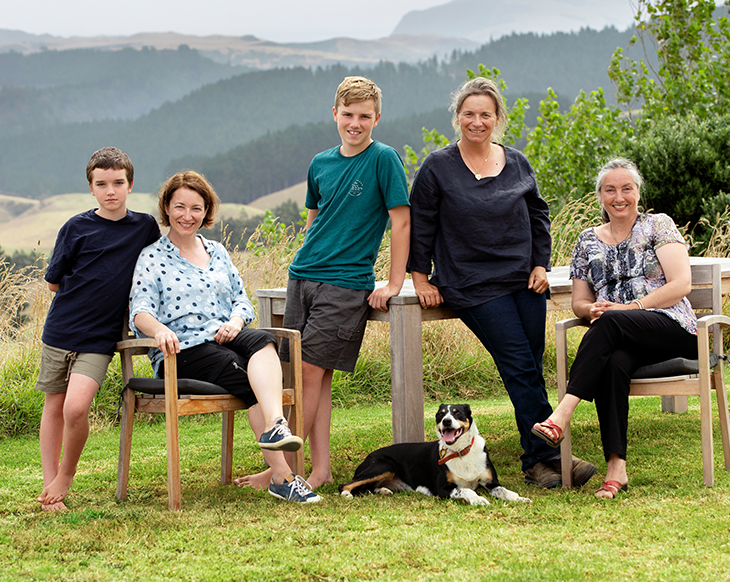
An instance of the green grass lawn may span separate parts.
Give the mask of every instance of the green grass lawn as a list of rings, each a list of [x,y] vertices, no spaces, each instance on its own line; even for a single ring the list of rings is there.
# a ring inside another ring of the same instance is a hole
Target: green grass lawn
[[[68,501],[70,512],[43,513],[35,499],[42,487],[38,438],[0,439],[0,580],[490,580],[582,580],[730,580],[730,475],[722,469],[719,429],[715,430],[716,487],[707,489],[702,482],[698,402],[691,400],[688,415],[661,414],[659,398],[632,398],[629,441],[630,489],[611,502],[592,497],[605,472],[593,405],[581,404],[573,424],[574,453],[599,465],[599,473],[582,489],[544,491],[524,484],[519,467],[519,445],[510,402],[503,398],[471,403],[503,485],[533,499],[533,505],[495,501],[483,508],[406,493],[391,497],[367,496],[348,501],[339,497],[335,485],[322,488],[323,502],[306,506],[284,503],[263,492],[219,485],[219,423],[212,418],[186,419],[181,426],[183,512],[167,510],[164,423],[136,424],[128,501],[120,502],[114,497],[119,429],[115,427],[93,430]],[[391,441],[389,406],[336,408],[333,421],[333,468],[337,484],[347,481],[366,453]],[[261,457],[242,413],[237,422],[234,474],[261,470]],[[428,434],[434,435],[431,418],[438,404],[426,405]]]

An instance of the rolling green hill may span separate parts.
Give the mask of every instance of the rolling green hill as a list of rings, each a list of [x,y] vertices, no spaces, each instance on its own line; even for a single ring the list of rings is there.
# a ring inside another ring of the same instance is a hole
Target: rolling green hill
[[[4,196],[0,196],[0,246],[7,253],[18,251],[35,251],[50,254],[59,230],[69,218],[88,209],[97,207],[96,202],[90,192],[51,196],[41,201],[31,200],[26,202],[26,208],[21,208],[23,199]],[[157,196],[153,194],[131,192],[128,198],[127,206],[131,210],[157,215]],[[244,216],[252,217],[263,214],[264,209],[236,204],[222,204],[216,218],[240,218]]]

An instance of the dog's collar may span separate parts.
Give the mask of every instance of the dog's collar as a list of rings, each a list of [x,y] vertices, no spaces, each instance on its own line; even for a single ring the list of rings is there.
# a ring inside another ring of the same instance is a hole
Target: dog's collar
[[[441,465],[451,460],[468,454],[471,448],[474,443],[475,438],[473,437],[470,444],[466,447],[460,451],[455,452],[445,455],[447,449],[440,449],[440,459],[438,460],[438,464]]]

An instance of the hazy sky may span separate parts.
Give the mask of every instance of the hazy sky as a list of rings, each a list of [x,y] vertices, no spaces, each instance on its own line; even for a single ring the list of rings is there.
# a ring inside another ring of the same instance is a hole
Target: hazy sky
[[[449,0],[360,0],[357,4],[347,0],[125,0],[117,2],[101,2],[97,0],[0,0],[0,28],[39,34],[47,33],[56,36],[105,36],[128,35],[140,32],[176,32],[202,36],[216,34],[239,36],[250,34],[267,40],[292,42],[322,40],[340,36],[361,39],[373,39],[388,36],[407,12],[447,3]]]

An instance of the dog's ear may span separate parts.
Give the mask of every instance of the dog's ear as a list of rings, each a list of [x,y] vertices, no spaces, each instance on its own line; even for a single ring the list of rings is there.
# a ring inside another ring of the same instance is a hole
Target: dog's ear
[[[471,417],[472,415],[470,407],[468,404],[464,404],[465,411],[468,416]]]

